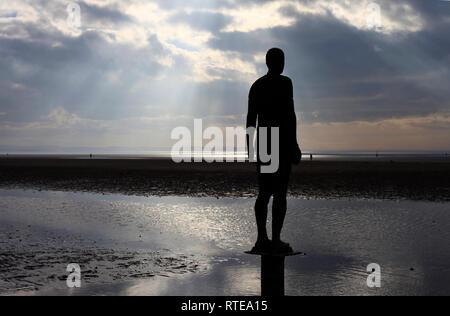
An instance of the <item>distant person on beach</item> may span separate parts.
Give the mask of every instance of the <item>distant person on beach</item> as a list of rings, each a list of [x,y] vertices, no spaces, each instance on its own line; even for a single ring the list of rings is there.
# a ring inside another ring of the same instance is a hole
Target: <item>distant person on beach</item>
[[[257,166],[259,192],[255,206],[255,211],[258,233],[258,237],[252,252],[293,252],[289,244],[281,240],[281,233],[287,209],[287,201],[286,197],[292,164],[298,164],[301,159],[301,152],[298,145],[296,133],[297,129],[297,120],[294,107],[293,92],[293,85],[290,78],[282,75],[285,64],[284,52],[278,48],[272,48],[267,52],[266,61],[268,73],[256,81],[250,88],[247,121],[247,128],[252,127],[268,127],[268,148],[271,148],[270,141],[270,127],[279,127],[279,151],[280,163],[277,173],[261,173],[261,163],[258,153]],[[273,194],[272,218],[272,241],[269,240],[266,227],[269,200]],[[248,146],[253,145],[248,140]]]

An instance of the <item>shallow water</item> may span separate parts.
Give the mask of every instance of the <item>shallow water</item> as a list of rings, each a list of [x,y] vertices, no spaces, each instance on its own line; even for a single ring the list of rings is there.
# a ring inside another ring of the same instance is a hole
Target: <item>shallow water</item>
[[[258,257],[242,254],[250,249],[255,238],[253,199],[162,197],[133,197],[109,195],[11,190],[0,190],[0,250],[0,294],[40,294],[201,295],[258,295],[260,291],[260,262]],[[450,203],[362,200],[313,200],[291,199],[288,203],[288,211],[283,238],[308,255],[285,258],[285,291],[287,295],[405,295],[450,294]],[[67,277],[66,266],[70,263],[80,263],[83,272],[82,289],[67,289],[65,282]],[[366,266],[374,262],[381,266],[381,288],[373,289],[367,287]]]

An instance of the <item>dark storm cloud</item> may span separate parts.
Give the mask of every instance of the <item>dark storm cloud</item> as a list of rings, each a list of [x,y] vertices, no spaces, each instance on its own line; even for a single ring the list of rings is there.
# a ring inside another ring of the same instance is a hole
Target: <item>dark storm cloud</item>
[[[294,79],[298,109],[304,113],[304,118],[309,121],[337,121],[374,120],[394,117],[417,116],[433,113],[450,111],[448,90],[442,87],[449,84],[448,64],[450,41],[443,23],[434,23],[433,29],[426,28],[416,33],[396,33],[388,35],[358,29],[342,22],[329,14],[324,16],[300,15],[297,23],[288,27],[279,27],[248,32],[221,32],[208,42],[211,47],[225,51],[239,53],[247,58],[252,55],[264,53],[269,47],[278,46],[285,50],[287,58],[286,73]],[[296,14],[292,8],[284,7],[284,13],[292,16]],[[266,65],[259,65],[259,71],[263,74]],[[424,76],[431,73],[438,74],[431,78]]]
[[[280,13],[286,17],[290,17],[288,18],[294,17],[298,17],[299,15],[297,9],[292,5],[283,5],[279,10]]]
[[[128,23],[134,21],[129,16],[121,12],[117,7],[111,6],[112,7],[104,6],[99,6],[91,4],[84,3],[80,3],[81,11],[82,9],[83,19],[87,19],[87,23],[106,23],[111,24]]]
[[[107,5],[99,6],[94,4],[90,4],[83,1],[74,1],[80,6],[82,19],[84,22],[95,23],[106,23],[110,24],[115,23],[124,23],[134,21],[131,17],[120,11],[120,9],[115,5]],[[34,0],[30,3],[42,12],[49,12],[53,18],[67,18],[67,7],[70,2],[39,0]]]
[[[411,0],[407,2],[413,6],[416,11],[426,22],[426,26],[429,28],[439,27],[445,24],[448,26],[450,24],[450,20],[448,19],[450,12],[450,2],[445,0],[426,1],[420,0]]]
[[[110,5],[106,4],[102,6],[87,3],[83,1],[73,1],[80,6],[81,22],[83,26],[91,26],[95,25],[108,26],[110,27],[115,25],[119,26],[121,24],[133,22],[133,19],[129,16],[121,11],[116,5]],[[70,1],[66,2],[62,1],[34,0],[28,3],[40,12],[45,13],[40,15],[40,26],[42,26],[46,23],[51,24],[51,21],[62,20],[66,20],[68,16],[67,8]],[[51,28],[47,28],[48,31]]]
[[[450,111],[448,86],[450,82],[448,66],[450,48],[449,25],[450,3],[414,0],[409,2],[425,21],[424,29],[416,33],[400,32],[387,35],[358,29],[337,19],[330,13],[326,15],[300,15],[293,6],[281,7],[280,12],[289,18],[296,17],[298,21],[289,27],[278,27],[247,32],[220,32],[233,20],[225,14],[195,11],[201,9],[233,8],[262,2],[253,0],[229,1],[208,1],[162,0],[157,2],[162,9],[175,10],[170,18],[173,23],[185,23],[196,29],[210,31],[214,37],[207,43],[210,47],[227,52],[228,56],[237,56],[245,61],[254,62],[254,57],[265,52],[269,47],[278,46],[285,50],[287,58],[286,74],[294,79],[297,109],[304,113],[304,120],[325,122],[381,119],[394,117],[417,116]],[[241,115],[245,113],[249,83],[238,79],[245,76],[237,71],[211,67],[205,70],[210,76],[230,79],[203,83],[189,81],[185,78],[192,74],[193,65],[183,57],[166,50],[156,34],[149,36],[147,46],[139,48],[109,41],[107,36],[115,36],[95,29],[77,37],[67,36],[52,28],[45,14],[35,23],[11,22],[3,31],[0,40],[0,104],[1,120],[22,121],[38,120],[56,107],[62,107],[83,117],[94,119],[114,119],[145,114],[157,116],[161,115],[188,114],[200,117],[207,115]],[[82,23],[112,26],[136,22],[114,6],[101,7],[80,2],[83,13]],[[66,3],[33,0],[33,5],[61,20],[67,18]],[[404,17],[403,7],[396,2],[382,2],[388,16]],[[163,66],[157,59],[171,56],[173,66]],[[262,62],[256,66],[260,75],[265,74],[266,68]],[[22,37],[8,38],[13,34],[28,34]],[[179,8],[195,10],[189,13],[180,12]]]
[[[124,45],[118,45],[107,42],[104,35],[92,31],[85,32],[79,37],[66,37],[61,34],[47,34],[47,38],[41,33],[42,38],[35,38],[31,41],[23,39],[10,39],[0,38],[0,54],[5,57],[0,59],[0,112],[7,112],[5,119],[16,121],[25,121],[38,120],[42,115],[47,114],[55,107],[61,106],[70,111],[89,118],[108,119],[139,114],[142,107],[153,100],[149,87],[133,89],[137,83],[154,78],[165,68],[155,60],[155,57],[167,55],[156,35],[150,36],[148,46],[141,48],[135,48]],[[51,41],[60,43],[52,46],[45,43]]]
[[[17,17],[17,12],[9,12],[11,13],[0,14],[0,19],[3,18],[13,18]]]
[[[193,13],[180,12],[172,16],[169,20],[169,22],[174,23],[180,23],[188,25],[194,29],[213,32],[214,33],[222,29],[232,22],[232,18],[226,15],[219,13],[215,13],[194,11]]]
[[[211,39],[208,43],[210,47],[224,51],[231,52],[238,52],[243,55],[254,54],[259,53],[265,50],[272,44],[278,40],[273,37],[272,30],[257,30],[250,32],[222,32],[215,37]]]

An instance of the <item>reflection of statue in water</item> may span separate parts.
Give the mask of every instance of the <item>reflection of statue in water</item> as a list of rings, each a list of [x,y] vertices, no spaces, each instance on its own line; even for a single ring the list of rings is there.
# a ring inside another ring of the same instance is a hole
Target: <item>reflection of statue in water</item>
[[[245,253],[249,254],[261,256],[261,296],[271,297],[276,296],[285,296],[285,258],[287,257],[300,255],[305,256],[307,254],[300,252],[272,253],[267,253],[255,252],[253,250]]]
[[[252,253],[292,253],[292,249],[289,244],[281,241],[281,233],[287,209],[286,198],[292,163],[299,164],[301,157],[301,152],[298,146],[296,134],[297,121],[294,108],[292,79],[281,75],[284,69],[285,60],[283,50],[276,48],[269,50],[266,56],[267,65],[269,70],[267,74],[256,81],[251,88],[249,95],[249,106],[247,120],[247,127],[268,127],[268,148],[271,148],[270,141],[270,127],[279,127],[279,155],[280,161],[278,171],[274,173],[261,173],[261,163],[258,155],[257,170],[258,174],[259,194],[255,205],[255,212],[258,231],[258,237]],[[272,219],[272,242],[268,237],[266,226],[268,211],[268,202],[273,195]],[[253,145],[250,140],[247,145]]]

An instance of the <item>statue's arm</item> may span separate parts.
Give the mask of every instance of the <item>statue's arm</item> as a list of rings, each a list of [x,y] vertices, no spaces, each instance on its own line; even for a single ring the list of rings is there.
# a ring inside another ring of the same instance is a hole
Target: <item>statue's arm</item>
[[[289,123],[294,146],[298,146],[297,135],[297,119],[295,111],[295,106],[293,92],[293,84],[291,80],[289,80],[289,113],[290,121]]]
[[[255,131],[257,123],[257,115],[258,117],[257,108],[257,100],[256,95],[255,88],[253,85],[249,92],[248,105],[248,110],[246,123],[247,133],[246,139],[247,151],[249,155],[251,152],[255,152],[253,146],[254,145],[253,140],[253,135],[255,134],[249,135],[249,128],[254,128],[253,131]],[[252,137],[251,141],[250,137]],[[251,148],[249,147],[252,146]]]

